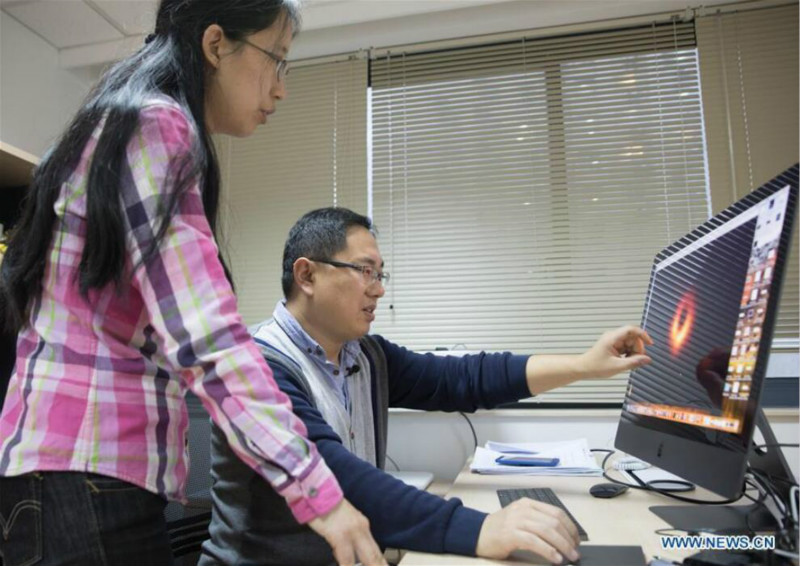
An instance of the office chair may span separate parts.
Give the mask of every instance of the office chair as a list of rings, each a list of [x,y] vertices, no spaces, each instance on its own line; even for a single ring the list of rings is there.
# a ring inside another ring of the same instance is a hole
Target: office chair
[[[201,543],[208,538],[208,527],[211,519],[210,472],[210,418],[198,398],[193,393],[188,393],[186,399],[190,421],[189,426],[189,438],[190,468],[187,480],[186,492],[189,502],[185,505],[175,502],[169,502],[164,513],[176,566],[193,566],[198,563]]]
[[[2,408],[4,400],[9,383],[11,375],[15,365],[16,351],[16,334],[9,334],[0,332],[0,408]]]

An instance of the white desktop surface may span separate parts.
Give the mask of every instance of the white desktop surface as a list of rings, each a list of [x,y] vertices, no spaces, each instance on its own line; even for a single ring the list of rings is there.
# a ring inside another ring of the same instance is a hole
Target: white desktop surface
[[[402,481],[408,485],[421,490],[426,490],[433,481],[434,477],[432,473],[428,472],[414,471],[386,471],[386,473]]]
[[[550,487],[588,533],[589,540],[581,544],[590,545],[630,545],[641,546],[648,561],[657,556],[679,561],[697,551],[662,550],[656,529],[670,528],[668,524],[648,510],[652,505],[682,505],[679,501],[638,490],[629,489],[626,493],[612,499],[600,499],[589,495],[589,488],[593,485],[608,481],[601,477],[513,476],[482,475],[470,473],[467,465],[458,476],[446,497],[458,497],[467,506],[490,513],[501,508],[496,492],[497,488]],[[518,559],[506,560],[494,560],[444,554],[433,554],[408,551],[400,562],[400,566],[433,566],[493,564],[550,564],[543,560],[536,562],[524,562]],[[684,495],[699,499],[720,500],[714,494],[700,488]],[[750,503],[744,498],[743,503]],[[678,535],[683,533],[669,532]]]

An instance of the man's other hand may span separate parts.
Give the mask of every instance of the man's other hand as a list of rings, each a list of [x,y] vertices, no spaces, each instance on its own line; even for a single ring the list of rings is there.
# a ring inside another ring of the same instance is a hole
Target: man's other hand
[[[577,549],[580,540],[577,528],[564,511],[554,506],[523,497],[504,508],[489,515],[485,520],[481,529],[475,553],[483,558],[505,559],[513,552],[519,550],[530,551],[555,564],[561,564],[565,557],[571,561],[579,560]]]

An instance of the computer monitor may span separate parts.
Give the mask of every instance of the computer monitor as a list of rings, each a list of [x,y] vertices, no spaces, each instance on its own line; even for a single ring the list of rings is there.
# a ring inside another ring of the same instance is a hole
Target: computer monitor
[[[741,496],[749,460],[762,459],[757,465],[770,468],[769,474],[790,474],[779,447],[767,447],[769,457],[753,449],[752,440],[756,423],[771,445],[776,442],[759,407],[778,308],[778,302],[790,244],[798,190],[798,168],[797,164],[706,222],[656,255],[641,324],[656,343],[647,349],[653,363],[631,372],[614,446],[729,499]]]

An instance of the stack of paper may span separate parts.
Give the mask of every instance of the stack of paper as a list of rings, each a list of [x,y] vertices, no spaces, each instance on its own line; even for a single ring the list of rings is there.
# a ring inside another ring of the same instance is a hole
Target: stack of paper
[[[478,447],[470,467],[472,472],[486,474],[535,475],[564,475],[601,476],[603,472],[589,449],[586,438],[563,442],[509,443],[487,442],[486,447]],[[557,466],[515,466],[499,464],[495,461],[502,456],[521,455],[534,455],[543,458],[555,458],[559,460]]]

